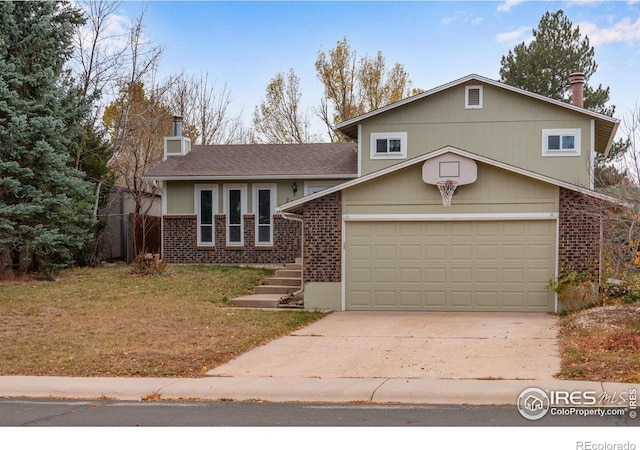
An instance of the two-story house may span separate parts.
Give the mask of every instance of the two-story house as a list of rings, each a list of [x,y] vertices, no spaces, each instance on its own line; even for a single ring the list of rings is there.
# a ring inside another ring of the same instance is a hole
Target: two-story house
[[[336,125],[336,129],[352,139],[355,143],[329,144],[226,146],[193,146],[183,137],[168,138],[166,161],[146,175],[148,179],[163,180],[163,255],[169,262],[230,263],[256,264],[289,262],[302,254],[305,307],[344,310],[504,311],[557,311],[555,294],[544,287],[564,268],[600,273],[601,221],[584,210],[594,200],[613,201],[593,190],[594,155],[609,151],[619,121],[581,108],[583,76],[573,77],[574,105],[553,100],[473,74]]]

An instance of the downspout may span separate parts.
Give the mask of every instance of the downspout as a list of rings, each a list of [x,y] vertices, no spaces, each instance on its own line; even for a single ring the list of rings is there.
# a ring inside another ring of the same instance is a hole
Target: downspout
[[[290,213],[280,212],[283,219],[288,220],[300,222],[301,226],[301,285],[301,289],[290,294],[289,293],[289,297],[294,297],[304,292],[304,223],[302,218],[298,215]]]
[[[166,211],[165,212],[166,198],[166,193],[164,189],[164,184],[162,190],[158,184],[158,180],[152,180],[152,184],[155,188],[161,192],[161,209],[160,232],[160,258],[164,258],[164,243],[163,226],[164,218]]]

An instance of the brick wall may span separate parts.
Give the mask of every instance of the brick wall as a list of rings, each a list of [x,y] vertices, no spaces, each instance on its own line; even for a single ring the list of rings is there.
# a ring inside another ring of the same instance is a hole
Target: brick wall
[[[559,236],[558,261],[559,271],[572,270],[580,272],[586,271],[598,276],[600,267],[601,222],[596,199],[568,189],[560,188],[559,217]]]
[[[175,215],[163,217],[163,237],[164,251],[163,258],[170,263],[201,264],[225,264],[229,265],[244,264],[282,264],[294,262],[301,254],[301,226],[300,222],[283,219],[280,215],[274,215],[274,239],[273,246],[255,246],[255,215],[244,215],[244,246],[226,246],[226,215],[215,215],[215,247],[197,247],[197,218],[193,215]]]
[[[341,282],[341,262],[342,222],[341,191],[325,196],[307,203],[303,214],[305,242],[304,251],[304,282]]]

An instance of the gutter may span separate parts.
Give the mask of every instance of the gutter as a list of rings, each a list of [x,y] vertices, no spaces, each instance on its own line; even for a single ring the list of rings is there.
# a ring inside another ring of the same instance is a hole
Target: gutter
[[[300,222],[301,226],[301,285],[301,289],[290,294],[288,294],[290,298],[299,295],[304,292],[304,231],[303,220],[301,216],[296,214],[279,211],[279,213],[283,219],[288,220]]]

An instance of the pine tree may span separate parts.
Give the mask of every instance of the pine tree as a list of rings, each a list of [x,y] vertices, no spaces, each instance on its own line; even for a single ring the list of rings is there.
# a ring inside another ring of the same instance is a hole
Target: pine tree
[[[69,265],[77,252],[83,249],[91,239],[94,223],[91,204],[92,196],[91,185],[83,179],[83,173],[73,168],[71,156],[81,137],[83,120],[89,110],[64,70],[65,63],[71,55],[74,29],[84,21],[80,12],[67,3],[47,1],[40,2],[0,2],[0,263],[4,262],[4,271],[10,259],[15,261],[17,255],[31,259],[31,269],[49,277],[55,269]]]
[[[569,81],[570,73],[582,72],[585,76],[584,108],[611,116],[615,108],[604,105],[609,99],[609,88],[604,88],[600,85],[595,89],[587,83],[597,69],[594,48],[590,45],[588,36],[582,37],[579,27],[575,27],[561,9],[554,13],[547,12],[541,19],[537,29],[532,30],[533,40],[528,44],[520,43],[501,58],[500,76],[502,81],[510,85],[525,89],[556,100],[570,101],[571,87]]]
[[[567,18],[561,9],[553,13],[547,12],[542,16],[537,29],[532,30],[533,40],[528,44],[520,43],[501,58],[500,75],[502,82],[554,99],[569,103],[571,99],[570,75],[576,71],[584,74],[586,82],[584,86],[584,108],[612,117],[615,111],[615,106],[606,104],[610,97],[610,89],[601,85],[595,88],[589,84],[589,80],[597,69],[594,48],[590,45],[588,36],[583,37],[578,26],[574,27],[572,22]],[[625,175],[609,164],[622,156],[629,146],[629,141],[618,140],[612,147],[607,155],[597,155],[595,170],[596,187],[603,187],[625,178]]]

